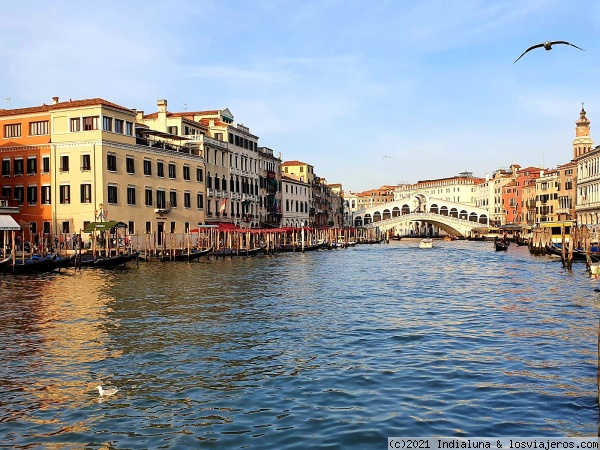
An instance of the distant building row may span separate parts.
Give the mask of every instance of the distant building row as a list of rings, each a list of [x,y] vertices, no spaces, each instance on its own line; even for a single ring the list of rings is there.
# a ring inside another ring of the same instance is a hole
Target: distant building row
[[[149,114],[115,104],[99,98],[61,102],[54,96],[52,104],[18,109],[0,110],[0,156],[1,164],[0,205],[34,233],[76,233],[91,221],[119,220],[127,224],[129,233],[184,232],[201,224],[231,224],[247,228],[309,225],[314,226],[342,225],[341,185],[328,186],[324,179],[315,175],[311,165],[298,161],[283,162],[270,148],[259,146],[259,137],[251,133],[249,128],[236,122],[230,110],[168,112],[166,100],[157,100],[157,112]]]
[[[509,169],[499,169],[484,178],[475,177],[469,172],[462,173],[457,176],[443,179],[420,181],[416,183],[394,186],[383,186],[377,189],[360,193],[344,192],[344,198],[346,202],[345,219],[347,223],[351,222],[352,212],[366,208],[401,199],[420,193],[444,200],[461,203],[487,209],[491,222],[497,225],[514,224],[525,226],[543,222],[566,221],[576,221],[578,225],[597,226],[600,222],[600,146],[594,148],[590,133],[590,122],[586,116],[586,111],[582,108],[579,118],[576,122],[576,136],[572,144],[572,160],[553,169],[545,169],[534,167],[523,168],[516,164],[511,165]]]

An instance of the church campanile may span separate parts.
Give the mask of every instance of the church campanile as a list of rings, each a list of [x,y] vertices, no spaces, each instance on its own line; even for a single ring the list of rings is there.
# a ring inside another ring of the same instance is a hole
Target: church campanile
[[[590,152],[593,147],[593,141],[590,136],[590,122],[586,116],[586,112],[583,107],[583,102],[580,114],[580,118],[576,121],[576,137],[573,142],[573,159],[576,159]]]

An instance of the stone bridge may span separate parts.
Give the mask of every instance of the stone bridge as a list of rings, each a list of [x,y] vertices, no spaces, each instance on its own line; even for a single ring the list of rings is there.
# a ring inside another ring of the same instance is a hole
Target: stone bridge
[[[407,236],[411,235],[420,236],[440,236],[444,234],[450,234],[460,237],[467,237],[473,234],[475,230],[482,230],[490,227],[488,211],[484,209],[439,199],[422,194],[416,194],[406,198],[385,204],[356,211],[352,215],[352,221],[355,227],[364,227],[369,228],[378,227],[383,233],[391,229],[393,235]]]

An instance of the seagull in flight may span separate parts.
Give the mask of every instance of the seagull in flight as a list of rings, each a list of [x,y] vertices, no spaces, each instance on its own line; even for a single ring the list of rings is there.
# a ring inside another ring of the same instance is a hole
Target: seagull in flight
[[[572,46],[583,51],[585,50],[577,46],[566,41],[547,41],[542,43],[532,46],[526,50],[515,60],[513,64],[517,62],[520,58],[528,52],[534,49],[542,47],[546,50],[548,51],[552,49],[552,45],[557,44],[563,44],[567,45]]]
[[[98,389],[100,397],[108,396],[116,394],[119,390],[120,389],[114,388],[110,388],[106,389],[106,390],[102,388],[103,387],[99,385],[95,387]]]
[[[385,156],[383,156],[382,159],[391,158],[391,156],[387,155]]]

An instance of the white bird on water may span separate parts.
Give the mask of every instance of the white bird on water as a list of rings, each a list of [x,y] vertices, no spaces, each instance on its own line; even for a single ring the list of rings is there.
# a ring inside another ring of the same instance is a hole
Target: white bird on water
[[[114,388],[103,389],[101,385],[96,386],[96,387],[98,390],[99,394],[101,397],[108,396],[116,394],[119,390],[120,389]]]

